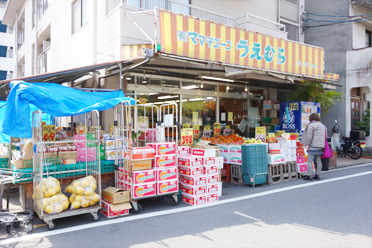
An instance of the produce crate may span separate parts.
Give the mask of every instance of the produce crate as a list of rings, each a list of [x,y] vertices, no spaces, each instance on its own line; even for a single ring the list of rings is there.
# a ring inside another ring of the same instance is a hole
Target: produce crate
[[[225,182],[230,182],[231,180],[231,173],[230,164],[225,164],[224,163],[223,168],[221,171],[221,180]]]
[[[270,117],[263,117],[263,122],[266,123],[272,123],[272,118]]]
[[[231,182],[237,184],[243,184],[242,169],[242,165],[240,165],[230,164],[231,174]]]
[[[284,165],[280,164],[277,164],[275,165],[269,165],[268,170],[268,182],[271,186],[271,184],[275,184],[283,182],[282,166]]]
[[[9,168],[8,165],[9,167],[8,162],[8,158],[0,158],[0,165],[1,167],[0,168]]]
[[[113,161],[101,160],[101,173],[110,172],[114,171],[115,169],[115,161]]]
[[[283,181],[290,181],[291,179],[290,174],[291,176],[291,172],[290,163],[286,162],[288,163],[283,163],[282,166],[282,177]]]
[[[261,184],[266,183],[268,171],[267,150],[267,144],[251,144],[249,145],[242,145],[242,169],[243,179],[244,183],[251,185]]]
[[[287,162],[288,165],[290,170],[290,180],[297,180],[298,178],[297,163],[295,162]]]

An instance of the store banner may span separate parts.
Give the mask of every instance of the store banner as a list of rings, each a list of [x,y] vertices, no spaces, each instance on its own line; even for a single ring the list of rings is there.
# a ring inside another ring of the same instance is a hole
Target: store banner
[[[287,74],[317,78],[323,78],[324,64],[324,49],[304,44],[265,35],[208,21],[169,12],[165,10],[159,10],[160,22],[161,48],[160,52],[200,60],[227,64],[254,69],[277,72]]]
[[[140,58],[144,56],[142,48],[149,49],[153,48],[154,47],[150,44],[142,44],[138,45],[123,45],[121,48],[121,59],[131,59]]]

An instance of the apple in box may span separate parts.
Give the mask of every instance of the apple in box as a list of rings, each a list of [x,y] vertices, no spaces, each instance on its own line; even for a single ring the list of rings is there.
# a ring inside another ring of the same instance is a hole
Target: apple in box
[[[216,149],[212,149],[196,148],[192,148],[192,155],[196,156],[209,157],[216,157]]]
[[[153,167],[158,168],[167,167],[171,167],[176,166],[176,160],[175,162],[176,156],[174,155],[156,155],[153,163]]]
[[[185,166],[201,166],[203,163],[203,159],[202,157],[192,156],[179,156],[178,159],[178,165]]]
[[[203,160],[203,165],[212,165],[216,164],[216,157],[204,157]]]
[[[206,187],[206,193],[209,194],[214,193],[218,193],[219,187],[218,181],[217,183],[208,184]]]
[[[203,195],[196,196],[185,193],[183,193],[182,196],[182,201],[188,204],[194,205],[198,205],[205,204],[206,202],[206,197],[207,196]]]
[[[186,175],[182,176],[182,182],[186,184],[193,185],[205,185],[206,183],[206,176],[194,176],[196,177],[188,176],[184,176]]]
[[[217,174],[213,175],[207,175],[207,184],[213,184],[218,182],[219,180],[219,175]]]
[[[155,149],[155,154],[158,155],[175,155],[176,153],[176,143],[174,142],[159,142],[157,143],[148,143],[146,144],[154,149]]]
[[[181,183],[180,182],[180,187],[183,193],[186,193],[192,195],[202,195],[206,194],[207,190],[207,186],[206,185],[200,186],[193,186]]]
[[[193,176],[199,176],[204,174],[204,170],[203,172],[204,167],[202,166],[186,167],[188,166],[179,166],[179,173],[184,175]]]
[[[215,174],[219,171],[218,170],[217,165],[213,165],[215,164],[211,165],[204,165],[204,174],[208,175]]]
[[[139,184],[155,182],[157,181],[156,174],[156,169],[150,169],[152,170],[134,171],[132,172],[132,176],[134,183],[135,184]]]
[[[156,182],[152,182],[154,183],[151,183],[135,185],[131,188],[132,198],[134,199],[141,198],[145,197],[156,196]]]
[[[131,209],[132,208],[130,203],[112,204],[107,202],[103,200],[101,200],[102,206],[100,210],[100,212],[108,218],[119,217],[119,216],[128,215],[129,213],[129,209]]]
[[[208,203],[211,202],[218,201],[218,193],[216,192],[217,193],[207,194],[206,197]]]
[[[177,167],[168,167],[166,168],[161,168],[157,169],[157,180],[160,181],[174,180],[178,180],[177,169]]]
[[[178,191],[178,184],[179,186],[178,180],[168,180],[170,181],[165,181],[157,182],[157,194],[160,195],[164,194],[177,193]]]

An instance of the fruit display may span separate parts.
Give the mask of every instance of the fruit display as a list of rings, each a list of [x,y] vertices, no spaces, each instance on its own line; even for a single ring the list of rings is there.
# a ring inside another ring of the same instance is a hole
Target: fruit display
[[[88,176],[77,180],[74,180],[70,185],[66,187],[65,191],[68,193],[71,193],[69,200],[71,204],[71,209],[76,209],[80,207],[84,208],[93,205],[100,200],[100,197],[95,191],[97,187],[96,181],[94,177],[92,176]]]
[[[237,134],[232,134],[228,136],[218,135],[217,135],[214,137],[209,138],[203,137],[202,140],[206,140],[211,141],[212,144],[243,144],[244,142],[244,137],[241,137]]]
[[[33,198],[36,199],[41,199],[41,191],[43,194],[43,198],[48,198],[60,193],[61,193],[61,190],[60,183],[56,178],[52,177],[46,177],[48,178],[43,178],[42,185],[41,183],[36,186],[34,192]]]
[[[44,200],[38,200],[37,199],[36,204],[40,209],[42,204],[43,211],[49,214],[52,214],[61,213],[62,211],[67,209],[69,205],[68,197],[65,195],[61,193],[60,193],[50,197],[46,197],[42,199]]]

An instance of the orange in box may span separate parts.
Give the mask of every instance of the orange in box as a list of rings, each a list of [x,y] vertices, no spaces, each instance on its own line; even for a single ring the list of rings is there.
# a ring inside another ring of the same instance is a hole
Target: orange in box
[[[304,156],[305,155],[305,151],[304,148],[298,148],[296,151],[296,155],[299,156]]]
[[[155,150],[153,148],[149,147],[133,147],[132,150],[132,160],[149,159],[153,159],[155,154]]]
[[[157,193],[158,195],[165,194],[175,193],[178,192],[178,180],[171,180],[167,181],[157,182]]]
[[[134,180],[134,184],[141,184],[145,183],[156,182],[156,172],[157,172],[154,168],[153,170],[135,171],[134,170],[132,176]]]
[[[208,184],[207,187],[207,192],[205,193],[209,194],[214,193],[218,193],[218,188],[219,190],[218,185],[219,187],[218,183],[213,183],[215,184]]]

